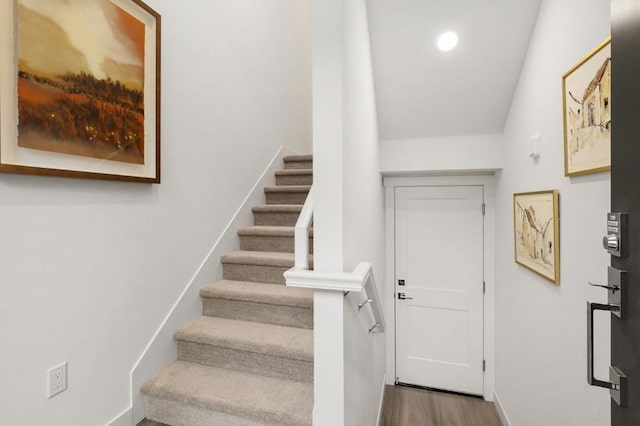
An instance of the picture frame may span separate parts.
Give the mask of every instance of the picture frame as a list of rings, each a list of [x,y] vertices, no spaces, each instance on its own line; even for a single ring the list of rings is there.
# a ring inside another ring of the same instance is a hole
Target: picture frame
[[[141,0],[46,0],[8,0],[0,3],[0,172],[150,183],[160,183],[161,16]]]
[[[515,262],[536,273],[557,285],[560,285],[560,266],[559,225],[559,194],[557,190],[547,190],[534,192],[519,193],[513,194],[514,224],[514,246]]]
[[[608,38],[582,59],[562,76],[563,105],[564,161],[565,176],[569,177],[611,170],[611,39]]]

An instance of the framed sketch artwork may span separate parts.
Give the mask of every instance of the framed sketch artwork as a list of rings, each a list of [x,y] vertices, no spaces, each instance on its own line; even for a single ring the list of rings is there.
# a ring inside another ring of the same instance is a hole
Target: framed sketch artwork
[[[607,39],[593,51],[567,72],[562,78],[563,98],[564,146],[565,176],[573,176],[610,170],[611,160],[611,50],[610,39]]]
[[[5,0],[0,4],[0,172],[33,174],[160,183],[160,16],[140,0]]]
[[[558,191],[554,190],[514,194],[513,200],[514,218],[514,235],[515,257],[516,262],[549,280],[555,284],[559,284],[560,280],[559,247],[559,236]]]

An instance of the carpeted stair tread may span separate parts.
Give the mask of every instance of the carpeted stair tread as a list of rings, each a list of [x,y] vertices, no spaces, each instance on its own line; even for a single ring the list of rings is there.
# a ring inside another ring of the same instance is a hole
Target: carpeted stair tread
[[[215,317],[257,322],[309,329],[313,329],[313,292],[307,289],[296,288],[264,282],[256,282],[248,279],[239,280],[239,274],[227,279],[209,285],[201,289],[200,294],[202,299],[203,315]]]
[[[238,229],[238,235],[243,236],[263,236],[286,237],[290,237],[294,236],[295,228],[291,226],[251,226]]]
[[[267,237],[271,236],[278,237],[294,237],[295,231],[295,227],[291,226],[250,226],[248,227],[240,228],[238,231],[238,235],[243,236],[263,236]],[[310,230],[310,235],[313,236],[313,227]]]
[[[284,170],[275,171],[275,184],[264,188],[264,204],[252,207],[254,225],[237,229],[241,249],[221,256],[222,279],[201,289],[202,316],[175,331],[177,360],[142,386],[147,418],[168,425],[209,426],[213,425],[246,426],[278,425],[287,426],[312,425],[314,366],[313,307],[314,299],[312,290],[286,287],[283,273],[294,265],[295,225],[313,183],[313,157],[309,155],[292,155],[284,157]],[[309,254],[309,266],[313,269],[313,255]],[[310,229],[310,251],[313,243]]]
[[[290,193],[292,192],[297,193],[308,193],[311,187],[310,185],[287,185],[285,186],[268,186],[264,187],[264,193]]]
[[[268,324],[204,316],[191,322],[177,330],[175,334],[175,339],[186,341],[227,348],[247,352],[274,356],[291,359],[309,361],[313,361],[313,330]]]
[[[313,160],[311,155],[293,155],[291,156],[284,157],[284,168],[288,170],[295,169],[313,169]]]
[[[261,424],[294,425],[311,425],[313,402],[313,384],[304,383],[266,377],[193,363],[177,361],[142,386],[141,391],[147,396],[161,400],[174,401],[178,403],[236,416]]]
[[[200,291],[200,296],[204,298],[216,298],[230,300],[235,300],[274,305],[313,308],[313,291],[308,289],[280,286],[275,286],[271,284],[226,280],[222,280],[204,287]]]
[[[303,206],[302,204],[297,204],[289,202],[280,202],[278,203],[269,203],[262,205],[254,206],[252,210],[254,217],[254,225],[273,226],[294,226],[296,223]]]
[[[283,170],[279,170],[275,172],[275,176],[303,176],[310,175],[314,174],[312,169],[285,169]]]
[[[252,265],[283,267],[294,267],[294,254],[292,253],[269,252],[255,251],[238,251],[221,255],[221,263]],[[314,256],[309,255],[310,262]]]
[[[311,166],[311,162],[307,163],[298,163],[300,167],[292,168],[276,171],[275,174],[276,186],[308,185],[313,184],[313,170],[306,167]]]
[[[303,206],[300,204],[266,204],[264,205],[258,205],[253,207],[252,210],[253,212],[266,213],[300,213]]]
[[[290,155],[284,156],[283,160],[285,163],[290,162],[308,161],[312,161],[314,156],[305,154],[303,155]]]
[[[265,197],[266,204],[298,204],[303,205],[311,187],[310,185],[281,185],[279,186],[269,186],[264,188]]]

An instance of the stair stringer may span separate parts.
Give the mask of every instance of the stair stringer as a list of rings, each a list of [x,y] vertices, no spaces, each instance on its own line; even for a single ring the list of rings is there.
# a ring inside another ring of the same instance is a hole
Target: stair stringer
[[[298,153],[282,145],[270,161],[262,174],[230,220],[222,233],[204,258],[202,262],[173,305],[159,326],[130,372],[132,424],[136,425],[145,418],[145,405],[140,389],[142,384],[177,359],[177,347],[174,337],[175,330],[186,323],[202,316],[202,303],[199,293],[200,289],[210,283],[221,279],[223,266],[219,259],[223,254],[234,251],[239,250],[239,241],[237,230],[243,227],[250,226],[253,222],[252,206],[264,204],[265,200],[264,187],[275,185],[275,171],[280,170],[284,156]]]

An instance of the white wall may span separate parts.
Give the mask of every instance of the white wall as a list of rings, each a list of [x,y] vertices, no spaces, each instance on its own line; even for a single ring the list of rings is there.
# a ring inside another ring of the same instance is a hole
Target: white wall
[[[606,291],[587,287],[587,281],[605,282],[608,257],[599,244],[605,230],[605,215],[608,210],[610,194],[610,178],[608,172],[573,178],[564,178],[563,160],[561,75],[610,35],[609,0],[568,0],[564,1],[544,0],[505,129],[504,169],[499,179],[497,206],[497,237],[496,342],[496,392],[503,408],[512,425],[584,426],[609,424],[609,396],[606,390],[588,386],[586,382],[586,301],[606,301]],[[558,287],[515,264],[513,258],[513,222],[512,193],[557,188],[560,194],[560,243],[561,283]],[[608,320],[605,315],[597,318],[596,337],[596,369],[601,378],[607,378],[609,343]],[[541,135],[542,151],[539,163],[527,157],[525,142],[537,132]]]
[[[503,134],[489,134],[487,135],[474,135],[458,137],[425,138],[417,139],[385,140],[380,142],[380,170],[386,174],[407,174],[425,172],[441,172],[497,170],[503,168]]]
[[[384,192],[378,166],[378,127],[376,111],[376,100],[372,70],[370,42],[366,0],[346,0],[344,4],[345,31],[344,36],[345,55],[344,80],[344,131],[343,168],[344,266],[346,271],[350,271],[361,261],[371,262],[377,282],[379,295],[384,301]],[[384,341],[385,334],[369,334],[368,329],[375,323],[369,306],[358,313],[357,304],[364,300],[364,295],[351,293],[344,301],[345,394],[345,425],[375,425],[384,383],[385,355]]]
[[[321,272],[341,272],[343,268],[343,189],[342,185],[343,133],[343,0],[312,0],[312,59],[314,187],[314,270]],[[344,420],[344,370],[342,325],[343,321],[343,299],[341,293],[330,291],[314,291],[314,400],[313,423],[317,425],[342,425]]]
[[[0,175],[0,285],[0,328],[3,337],[0,368],[3,386],[0,392],[0,424],[101,425],[118,416],[130,404],[129,372],[150,338],[278,147],[283,144],[301,152],[310,152],[311,87],[309,3],[291,0],[274,3],[265,0],[193,1],[187,6],[171,0],[147,0],[163,16],[162,53],[162,185],[151,185],[12,175]],[[46,369],[68,360],[69,390],[47,401],[45,397]]]
[[[350,272],[360,260],[373,263],[376,278],[383,280],[384,215],[382,184],[378,167],[377,119],[372,73],[366,0],[313,0],[313,4],[314,182],[314,269],[321,272]],[[373,321],[368,310],[357,313],[358,296],[349,296],[345,301],[340,293],[316,292],[314,304],[315,325],[315,396],[314,423],[322,425],[373,425],[376,420],[383,382],[384,368],[384,335],[369,335],[367,331]]]

